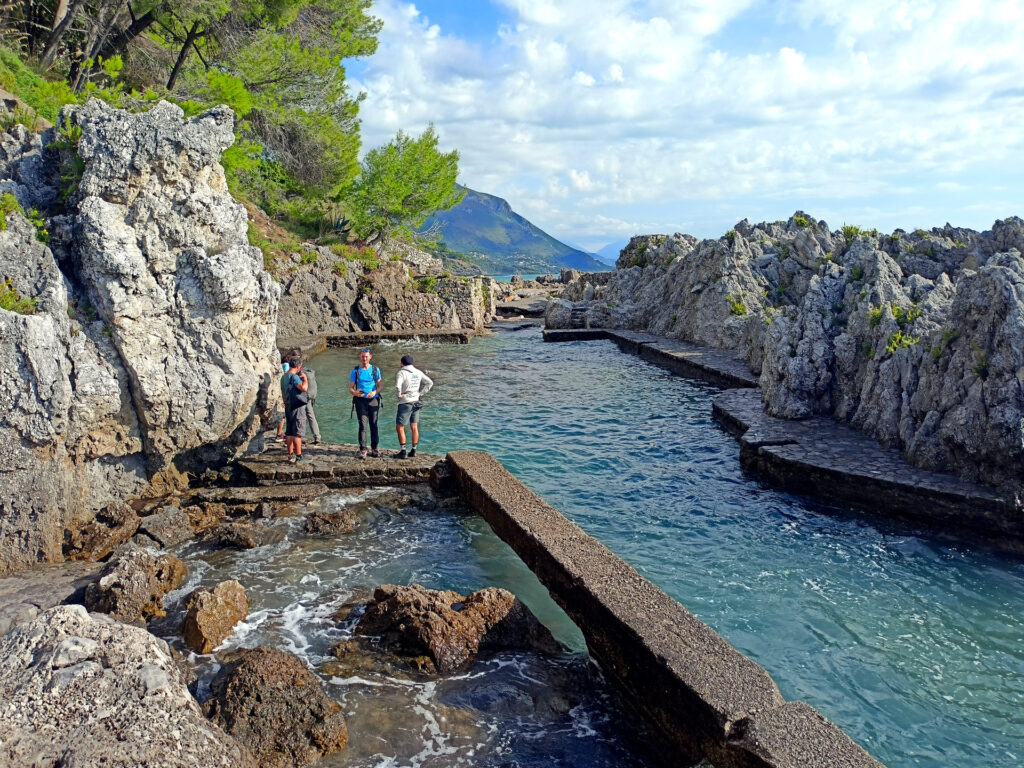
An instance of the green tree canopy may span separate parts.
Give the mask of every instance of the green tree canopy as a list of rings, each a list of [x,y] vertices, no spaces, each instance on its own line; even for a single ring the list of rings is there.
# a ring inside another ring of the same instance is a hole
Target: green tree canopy
[[[459,154],[456,150],[446,153],[439,152],[437,131],[430,125],[417,139],[400,131],[389,144],[369,151],[362,162],[360,173],[348,197],[354,229],[369,242],[382,242],[399,233],[413,236],[431,214],[439,210],[448,210],[461,201],[464,193],[456,184]]]

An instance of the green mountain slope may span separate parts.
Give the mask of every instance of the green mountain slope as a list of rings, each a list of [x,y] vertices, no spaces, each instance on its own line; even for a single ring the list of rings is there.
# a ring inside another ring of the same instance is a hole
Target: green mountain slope
[[[467,188],[464,199],[449,211],[438,212],[425,223],[425,230],[436,225],[447,250],[454,253],[444,253],[445,248],[440,249],[443,256],[456,255],[477,265],[486,273],[494,274],[513,273],[527,274],[556,272],[565,267],[593,271],[609,269],[608,265],[555,239],[515,212],[505,200]]]

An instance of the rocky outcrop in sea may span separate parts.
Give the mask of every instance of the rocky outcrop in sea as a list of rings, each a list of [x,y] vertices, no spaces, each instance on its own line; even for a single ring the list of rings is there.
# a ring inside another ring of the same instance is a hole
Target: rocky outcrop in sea
[[[182,487],[187,472],[217,461],[250,441],[273,411],[279,358],[275,344],[279,287],[263,269],[262,252],[248,244],[246,211],[228,193],[219,154],[233,142],[233,114],[221,107],[189,120],[169,102],[135,115],[94,100],[63,113],[60,128],[34,135],[18,126],[0,139],[0,193],[5,193],[5,225],[0,232],[0,273],[9,296],[16,297],[29,312],[0,311],[0,509],[0,576],[39,561],[61,561],[66,532],[72,540],[101,510],[124,499]]]
[[[911,464],[998,486],[1018,510],[1024,503],[1024,223],[1017,217],[998,221],[986,232],[951,227],[883,234],[847,226],[837,231],[799,211],[786,222],[751,224],[744,219],[721,238],[700,240],[685,234],[634,237],[620,255],[615,273],[569,274],[561,297],[550,302],[545,316],[548,328],[601,327],[640,330],[703,345],[742,351],[760,382],[765,410],[772,415],[797,419],[824,413],[856,426],[888,446],[900,448]]]

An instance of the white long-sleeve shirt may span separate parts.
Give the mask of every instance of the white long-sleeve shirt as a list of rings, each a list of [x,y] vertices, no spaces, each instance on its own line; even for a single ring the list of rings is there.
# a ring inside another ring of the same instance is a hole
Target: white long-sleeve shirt
[[[413,403],[418,401],[421,394],[429,392],[433,385],[433,381],[423,372],[412,365],[401,367],[397,374],[396,381],[399,403]]]

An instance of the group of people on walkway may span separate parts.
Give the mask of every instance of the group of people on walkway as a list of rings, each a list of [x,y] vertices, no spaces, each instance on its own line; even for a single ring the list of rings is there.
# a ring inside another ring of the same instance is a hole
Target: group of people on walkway
[[[282,363],[281,391],[286,414],[278,429],[278,438],[286,442],[290,462],[304,462],[309,460],[302,455],[302,442],[308,426],[312,429],[314,445],[322,440],[313,408],[317,395],[315,372],[303,364],[301,353],[297,350],[291,350]],[[350,374],[349,391],[353,399],[353,411],[358,417],[359,456],[364,459],[368,456],[380,457],[378,423],[382,400],[381,372],[379,368],[371,364],[372,354],[368,347],[359,351],[359,363]],[[395,376],[398,399],[396,430],[400,449],[394,458],[403,459],[416,456],[419,440],[419,411],[422,405],[420,396],[430,391],[434,382],[422,371],[415,367],[413,356],[406,354],[401,359],[402,367]],[[411,444],[407,443],[406,427],[410,432]]]

